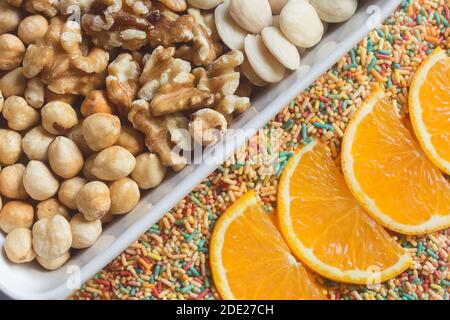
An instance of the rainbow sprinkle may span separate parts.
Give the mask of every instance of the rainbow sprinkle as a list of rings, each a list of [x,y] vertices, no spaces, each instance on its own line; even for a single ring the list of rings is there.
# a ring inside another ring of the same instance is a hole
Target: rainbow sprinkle
[[[448,0],[404,0],[396,12],[342,59],[271,121],[246,147],[240,150],[186,197],[157,224],[153,226],[124,252],[74,294],[73,299],[220,299],[213,285],[208,264],[209,248],[209,239],[216,220],[229,204],[250,189],[258,190],[268,213],[274,210],[278,179],[287,161],[297,146],[310,143],[314,136],[329,143],[333,155],[337,160],[344,130],[358,106],[369,93],[371,82],[382,83],[391,94],[400,111],[405,115],[409,84],[414,72],[426,56],[437,46],[442,46],[450,55],[450,12]],[[396,278],[380,285],[370,287],[345,285],[323,280],[327,287],[330,299],[346,299],[411,300],[420,299],[449,300],[450,288],[450,274],[448,270],[448,259],[450,244],[449,229],[441,232],[420,237],[398,236],[399,243],[410,252],[414,259],[413,267]],[[269,137],[277,135],[282,142],[265,150],[254,150],[260,135]],[[249,161],[249,154],[257,156],[259,161]],[[277,154],[279,159],[273,166],[273,154]]]

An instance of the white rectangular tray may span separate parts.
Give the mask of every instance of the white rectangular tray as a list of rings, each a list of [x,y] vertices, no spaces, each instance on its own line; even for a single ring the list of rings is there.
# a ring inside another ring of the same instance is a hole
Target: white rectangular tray
[[[75,254],[67,264],[59,270],[52,272],[45,271],[35,263],[20,265],[15,265],[9,262],[1,249],[0,260],[0,290],[10,297],[17,299],[64,299],[122,252],[134,241],[157,221],[205,178],[216,169],[217,165],[233,154],[236,147],[241,145],[278,113],[286,105],[338,60],[374,28],[396,8],[401,0],[359,0],[359,7],[355,16],[345,23],[331,28],[320,44],[303,55],[301,69],[292,74],[280,83],[270,87],[259,94],[253,101],[253,108],[247,111],[234,123],[233,128],[243,128],[244,130],[230,136],[223,143],[206,153],[204,157],[205,163],[200,165],[191,165],[181,172],[168,178],[161,186],[146,195],[133,212],[106,226],[102,235],[93,247]],[[4,236],[0,233],[0,248],[3,247]]]

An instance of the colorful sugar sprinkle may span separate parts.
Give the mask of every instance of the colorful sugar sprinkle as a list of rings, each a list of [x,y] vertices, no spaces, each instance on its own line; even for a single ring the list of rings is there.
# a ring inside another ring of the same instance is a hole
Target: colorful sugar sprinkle
[[[259,136],[279,136],[281,143],[260,152],[251,149],[257,144],[258,136],[251,140],[247,147],[240,150],[188,196],[137,241],[73,295],[73,299],[131,299],[135,300],[174,299],[220,299],[213,285],[208,264],[209,239],[216,220],[229,204],[250,189],[257,189],[264,203],[264,210],[270,214],[274,209],[278,178],[292,152],[298,145],[310,143],[314,136],[328,143],[333,155],[337,159],[344,130],[358,106],[369,93],[371,82],[381,82],[390,91],[400,111],[405,114],[409,85],[414,72],[426,56],[437,46],[442,46],[450,55],[450,12],[447,0],[403,0],[398,10],[330,70],[321,77],[263,129]],[[414,259],[414,264],[408,271],[385,283],[368,287],[362,286],[351,286],[323,280],[331,299],[414,300],[418,299],[449,300],[450,290],[450,274],[448,270],[448,257],[450,249],[450,235],[448,230],[420,237],[398,237],[399,243],[410,252]],[[249,162],[249,155],[256,155],[258,161]],[[274,150],[278,150],[278,161],[273,161]]]

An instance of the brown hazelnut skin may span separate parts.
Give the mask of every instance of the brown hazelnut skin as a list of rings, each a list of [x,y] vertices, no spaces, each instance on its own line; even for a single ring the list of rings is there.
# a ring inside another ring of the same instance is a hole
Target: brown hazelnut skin
[[[0,70],[6,71],[11,70],[20,66],[25,53],[25,46],[19,38],[14,35],[10,34],[2,34],[0,37]]]
[[[101,113],[114,114],[115,112],[114,108],[109,102],[106,95],[106,92],[102,90],[93,90],[86,96],[81,105],[80,111],[82,115],[86,118],[93,114],[97,113]]]
[[[51,198],[43,201],[39,203],[36,207],[36,214],[37,220],[42,220],[40,219],[51,217],[55,215],[59,215],[63,216],[66,220],[70,221],[70,216],[67,208],[56,199],[55,198]]]
[[[93,165],[91,170],[94,175],[98,178],[102,180],[110,181],[114,181],[125,177],[129,175],[134,169],[136,164],[136,160],[134,156],[127,150],[119,146],[112,146],[98,153],[94,160]]]
[[[72,237],[69,222],[63,217],[58,215],[39,220],[35,223],[32,229],[33,243],[33,247],[37,255],[47,259],[54,259],[59,257],[66,253],[70,249],[72,242]]]
[[[78,193],[87,182],[87,180],[81,177],[75,177],[64,181],[61,183],[60,188],[58,192],[58,197],[59,201],[70,209],[75,210],[77,209],[76,196]]]
[[[27,194],[23,184],[23,175],[26,167],[22,164],[18,163],[13,165],[6,167],[0,172],[0,193],[5,196],[11,199],[23,200],[28,198],[28,194]]]
[[[102,232],[102,224],[99,219],[91,221],[86,220],[82,214],[78,213],[70,219],[70,223],[72,235],[72,248],[79,249],[83,249],[87,248],[91,246],[95,243]]]
[[[44,163],[40,161],[32,160],[27,165],[23,177],[23,182],[25,189],[30,196],[34,199],[40,201],[46,200],[54,196],[58,192],[59,186],[59,182],[48,168]]]
[[[84,185],[78,193],[76,197],[76,202],[78,210],[82,213],[86,220],[91,221],[95,220],[100,219],[109,212],[111,205],[111,201],[110,192],[108,186],[102,182],[98,181],[94,181],[88,183]]]
[[[63,135],[67,133],[74,127],[78,124],[78,118],[76,113],[74,109],[68,104],[64,102],[57,101],[53,101],[46,104],[41,110],[42,121],[42,125],[46,131],[52,134],[57,135]]]
[[[36,255],[32,246],[32,234],[30,229],[24,228],[17,228],[12,231],[6,236],[4,244],[5,253],[9,260],[15,263],[24,263],[32,261],[36,256]]]
[[[0,164],[5,165],[11,165],[17,163],[23,153],[21,144],[22,143],[22,139],[21,135],[17,132],[12,130],[6,129],[0,129]]]
[[[34,218],[34,210],[32,206],[26,202],[20,201],[10,201],[4,205],[0,213],[0,227],[6,234],[17,228],[31,228],[33,224]]]
[[[96,113],[84,119],[82,126],[82,133],[85,140],[90,149],[94,151],[100,151],[104,149],[114,145],[117,141],[120,135],[121,127],[120,119],[116,116],[110,114],[104,113]]]
[[[120,146],[128,150],[135,157],[142,153],[145,148],[145,144],[143,134],[138,131],[128,126],[122,126],[118,141],[116,143],[117,146]]]
[[[68,251],[59,257],[53,259],[49,259],[38,256],[36,256],[36,259],[41,266],[48,270],[53,271],[58,269],[62,267],[70,258],[70,252]]]
[[[136,182],[131,179],[126,177],[111,183],[110,188],[109,186],[111,197],[111,206],[110,213],[119,215],[124,214],[131,212],[138,203],[140,199],[140,193],[139,188]]]
[[[4,74],[0,80],[0,87],[5,98],[12,96],[23,96],[25,92],[27,81],[23,74],[23,67],[18,67]]]
[[[26,44],[31,44],[35,43],[44,37],[49,27],[47,19],[40,15],[33,15],[27,17],[20,22],[18,29],[18,35],[22,41]]]
[[[63,136],[58,136],[50,145],[48,151],[48,157],[50,166],[53,172],[59,176],[63,178],[68,179],[76,176],[81,170],[83,166],[84,161],[83,156],[81,152],[73,141]]]
[[[20,22],[21,18],[21,12],[19,8],[14,7],[7,3],[7,1],[0,1],[0,34],[2,34],[15,31],[17,28]]]

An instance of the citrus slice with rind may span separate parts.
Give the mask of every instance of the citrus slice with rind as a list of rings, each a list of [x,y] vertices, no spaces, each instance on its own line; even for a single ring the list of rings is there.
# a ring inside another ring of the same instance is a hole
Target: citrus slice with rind
[[[327,148],[316,140],[297,151],[289,161],[279,183],[278,208],[279,225],[283,235],[293,252],[307,267],[325,277],[340,282],[368,285],[381,282],[392,278],[399,274],[411,265],[411,259],[409,255],[383,228],[367,215],[354,198],[348,188],[342,175],[331,158]]]
[[[322,299],[326,297],[321,286],[315,281],[314,276],[299,263],[291,254],[289,248],[263,208],[255,192],[251,191],[241,197],[224,212],[217,222],[212,235],[210,250],[211,269],[216,288],[223,299],[234,300],[284,300],[307,299]]]
[[[397,232],[407,234],[424,234],[443,229],[450,226],[450,183],[443,174],[427,157],[414,137],[405,125],[392,102],[381,88],[376,87],[354,116],[344,135],[342,151],[342,166],[345,178],[350,189],[355,197],[371,216],[386,227]]]
[[[429,158],[442,170],[450,175],[450,59],[442,48],[436,48],[432,54],[427,57],[414,76],[411,86],[409,96],[409,105],[410,115],[414,130],[423,149]]]

